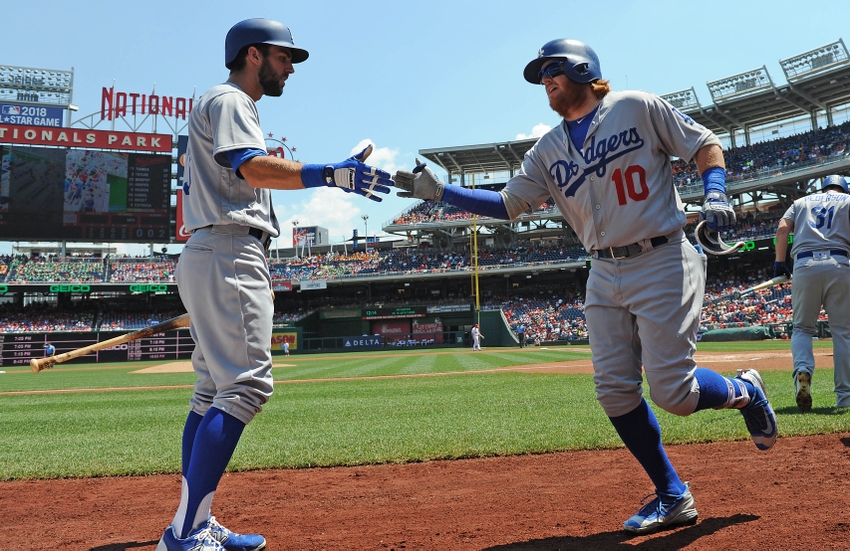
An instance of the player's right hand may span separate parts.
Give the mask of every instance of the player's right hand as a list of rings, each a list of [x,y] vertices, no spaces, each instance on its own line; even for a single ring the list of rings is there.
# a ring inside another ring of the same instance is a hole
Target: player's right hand
[[[702,211],[700,218],[706,220],[709,229],[720,231],[731,229],[735,225],[736,219],[736,215],[725,194],[714,190],[706,195],[702,207]]]
[[[397,196],[405,198],[414,198],[437,201],[441,201],[444,193],[446,184],[438,179],[430,168],[418,158],[416,160],[417,165],[412,172],[402,171],[397,171],[393,179],[397,188],[405,190],[397,193]]]
[[[328,186],[341,188],[347,192],[353,192],[378,202],[382,201],[382,197],[376,193],[388,194],[394,184],[389,173],[383,170],[362,163],[372,152],[373,146],[370,144],[361,152],[340,163],[325,165],[323,175]]]
[[[787,266],[785,262],[778,262],[774,261],[773,277],[784,276],[788,277],[789,279],[792,277],[792,273]]]

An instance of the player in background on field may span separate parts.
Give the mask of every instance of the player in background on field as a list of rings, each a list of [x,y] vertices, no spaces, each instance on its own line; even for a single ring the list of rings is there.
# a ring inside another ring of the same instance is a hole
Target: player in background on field
[[[542,86],[552,109],[563,117],[563,122],[543,136],[525,156],[519,171],[500,192],[444,184],[421,162],[412,172],[396,173],[396,186],[405,190],[399,196],[442,201],[476,214],[510,220],[539,207],[550,197],[594,258],[587,282],[585,310],[594,367],[597,398],[623,442],[653,482],[656,496],[623,524],[626,531],[644,533],[696,522],[697,512],[689,485],[681,480],[664,450],[659,423],[643,396],[642,366],[655,405],[682,417],[704,409],[739,408],[755,445],[764,451],[774,445],[777,433],[775,417],[767,399],[762,379],[754,369],[729,378],[695,364],[694,353],[706,278],[706,257],[692,246],[682,231],[687,219],[672,178],[671,156],[695,161],[706,187],[702,214],[712,229],[722,230],[735,224],[735,214],[725,195],[725,165],[719,138],[654,94],[636,91],[613,92],[603,78],[597,54],[583,42],[561,39],[548,42],[525,68],[524,77],[530,83]],[[727,482],[738,491],[758,491],[731,477]]]
[[[472,351],[481,350],[480,340],[484,338],[483,333],[482,335],[479,328],[479,324],[474,324],[470,332],[473,340]]]
[[[50,343],[51,342],[47,342],[44,346],[44,353],[45,357],[49,357],[54,356],[56,351],[55,346]]]
[[[850,249],[850,198],[847,181],[843,176],[829,175],[822,180],[820,192],[796,200],[786,211],[780,220],[776,235],[774,277],[781,275],[792,276],[785,262],[790,233],[795,234],[790,256],[794,258],[792,288],[793,328],[791,343],[796,402],[801,411],[806,412],[812,408],[811,383],[815,367],[812,339],[817,333],[817,322],[822,308],[826,311],[833,340],[834,360],[834,387],[837,408],[850,407],[850,268],[848,253]]]
[[[362,163],[372,147],[340,163],[308,165],[268,155],[256,105],[263,96],[281,96],[288,78],[295,72],[293,66],[306,60],[309,52],[294,45],[289,27],[269,19],[249,19],[232,26],[225,39],[225,65],[230,71],[227,81],[206,91],[190,113],[183,191],[183,220],[191,236],[183,248],[177,273],[178,292],[191,318],[190,333],[196,345],[191,359],[197,378],[182,441],[182,492],[176,514],[158,544],[157,551],[194,550],[254,551],[265,548],[266,540],[259,534],[240,535],[222,527],[211,515],[211,504],[219,482],[245,428],[271,396],[273,390],[271,349],[273,302],[266,253],[270,240],[281,233],[271,200],[271,190],[294,190],[320,186],[337,187],[380,201],[379,193],[389,193],[390,174]]]

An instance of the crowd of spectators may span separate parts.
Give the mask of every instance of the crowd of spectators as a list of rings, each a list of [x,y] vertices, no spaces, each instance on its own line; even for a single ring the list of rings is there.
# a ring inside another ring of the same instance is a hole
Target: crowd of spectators
[[[51,332],[92,331],[96,326],[95,318],[97,313],[93,310],[85,309],[62,310],[44,305],[35,305],[24,308],[8,304],[4,304],[0,310],[0,333]]]
[[[110,264],[109,271],[109,282],[117,283],[134,282],[157,283],[176,282],[175,276],[177,260],[169,258],[165,258],[154,261],[150,260],[125,260],[115,261]]]
[[[745,180],[773,175],[801,166],[818,163],[828,158],[843,155],[850,150],[850,121],[841,124],[749,145],[726,149],[724,155],[727,172],[727,181]],[[701,179],[694,163],[687,163],[679,158],[672,163],[675,184],[680,185],[687,185],[699,182]]]

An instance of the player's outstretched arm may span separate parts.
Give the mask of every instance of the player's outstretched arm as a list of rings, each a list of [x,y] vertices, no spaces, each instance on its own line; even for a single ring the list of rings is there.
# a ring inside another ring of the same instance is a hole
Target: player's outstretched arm
[[[302,165],[301,176],[302,183],[305,188],[324,186],[340,188],[347,192],[353,192],[378,202],[382,201],[380,194],[387,194],[394,185],[389,173],[380,169],[364,164],[364,162],[372,152],[374,146],[370,144],[361,152],[339,163],[323,165],[313,164]]]
[[[473,189],[456,186],[448,185],[437,178],[435,174],[421,160],[416,158],[417,165],[412,172],[402,171],[397,171],[394,177],[396,187],[403,190],[396,194],[400,197],[438,201],[442,201],[475,214],[501,219],[513,219],[529,208],[528,204],[515,196],[507,193],[481,189]]]

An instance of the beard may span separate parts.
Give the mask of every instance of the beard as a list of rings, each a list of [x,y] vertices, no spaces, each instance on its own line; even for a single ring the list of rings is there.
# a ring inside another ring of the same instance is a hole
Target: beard
[[[281,83],[283,76],[282,74],[275,73],[271,66],[266,58],[264,58],[258,74],[258,79],[265,96],[278,97],[282,95],[283,87]]]
[[[580,106],[585,99],[584,85],[578,84],[566,79],[568,85],[560,87],[560,94],[549,98],[549,106],[562,117],[567,120],[572,110]]]

